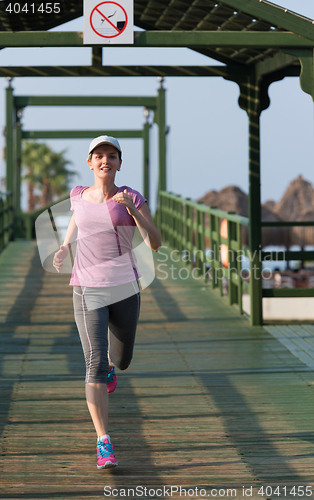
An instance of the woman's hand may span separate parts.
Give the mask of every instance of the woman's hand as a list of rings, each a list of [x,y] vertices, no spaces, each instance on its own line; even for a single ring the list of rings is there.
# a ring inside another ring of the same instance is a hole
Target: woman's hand
[[[69,247],[67,246],[61,245],[59,251],[55,253],[53,260],[53,266],[60,274],[61,269],[63,265],[63,260],[68,256],[69,252]]]
[[[161,239],[160,234],[155,225],[152,219],[147,203],[144,203],[138,211],[133,202],[132,196],[127,193],[127,189],[125,189],[123,193],[117,193],[112,199],[121,204],[125,206],[129,213],[133,218],[141,234],[144,241],[152,250],[156,251],[160,248],[161,244]]]
[[[127,189],[126,188],[123,192],[119,193],[116,194],[112,199],[118,203],[124,205],[131,216],[134,216],[138,212],[133,202],[133,200],[132,196],[127,193]]]

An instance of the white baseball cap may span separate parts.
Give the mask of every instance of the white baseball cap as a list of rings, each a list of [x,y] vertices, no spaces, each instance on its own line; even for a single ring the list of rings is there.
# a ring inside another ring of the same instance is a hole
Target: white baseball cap
[[[121,147],[117,139],[113,137],[105,135],[96,138],[91,141],[89,148],[89,154],[98,146],[102,145],[103,144],[107,144],[111,145],[117,149],[122,153]]]

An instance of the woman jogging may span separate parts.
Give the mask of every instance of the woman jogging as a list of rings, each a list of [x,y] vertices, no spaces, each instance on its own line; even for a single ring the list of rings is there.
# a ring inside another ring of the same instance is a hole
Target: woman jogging
[[[101,136],[94,139],[90,145],[87,163],[94,174],[94,183],[91,187],[77,186],[73,188],[70,195],[73,214],[63,244],[54,257],[53,264],[59,273],[64,260],[68,255],[71,244],[77,239],[76,255],[70,283],[73,287],[74,314],[84,353],[86,368],[85,384],[87,405],[97,434],[97,467],[101,469],[118,465],[108,431],[108,394],[115,390],[117,383],[115,367],[125,370],[131,362],[140,306],[140,292],[138,284],[139,277],[132,249],[132,241],[136,225],[143,236],[148,235],[150,248],[156,252],[161,244],[160,235],[152,220],[145,198],[138,192],[127,186],[117,187],[114,179],[122,164],[122,154],[120,145],[117,139],[107,136]]]

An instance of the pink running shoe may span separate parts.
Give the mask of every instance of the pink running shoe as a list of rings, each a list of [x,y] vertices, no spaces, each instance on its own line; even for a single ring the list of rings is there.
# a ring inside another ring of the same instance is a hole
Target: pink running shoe
[[[116,388],[117,384],[117,376],[116,376],[114,367],[113,367],[108,371],[107,384],[107,392],[110,393],[114,392]]]
[[[114,449],[112,443],[110,443],[108,439],[106,439],[102,440],[98,439],[97,444],[97,468],[100,469],[112,467],[119,465],[114,455]]]

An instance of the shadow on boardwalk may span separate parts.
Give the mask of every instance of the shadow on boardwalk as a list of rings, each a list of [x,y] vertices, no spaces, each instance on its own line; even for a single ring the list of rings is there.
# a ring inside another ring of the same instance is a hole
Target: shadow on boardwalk
[[[142,308],[133,363],[127,371],[118,373],[118,389],[110,397],[110,430],[119,464],[119,468],[98,472],[95,466],[96,438],[85,403],[83,357],[73,318],[71,289],[68,285],[69,277],[42,271],[34,242],[20,242],[12,243],[0,258],[0,268],[2,279],[0,311],[1,379],[1,496],[9,499],[34,498],[101,498],[114,487],[121,497],[137,498],[146,491],[146,497],[168,497],[166,488],[182,488],[203,488],[209,496],[213,488],[235,488],[238,497],[242,497],[242,487],[253,487],[253,498],[262,498],[257,493],[259,487],[271,484],[290,487],[314,483],[313,425],[313,372],[262,328],[252,328],[214,293],[199,282],[156,279],[142,294]],[[285,494],[285,498],[296,498],[291,494]]]

